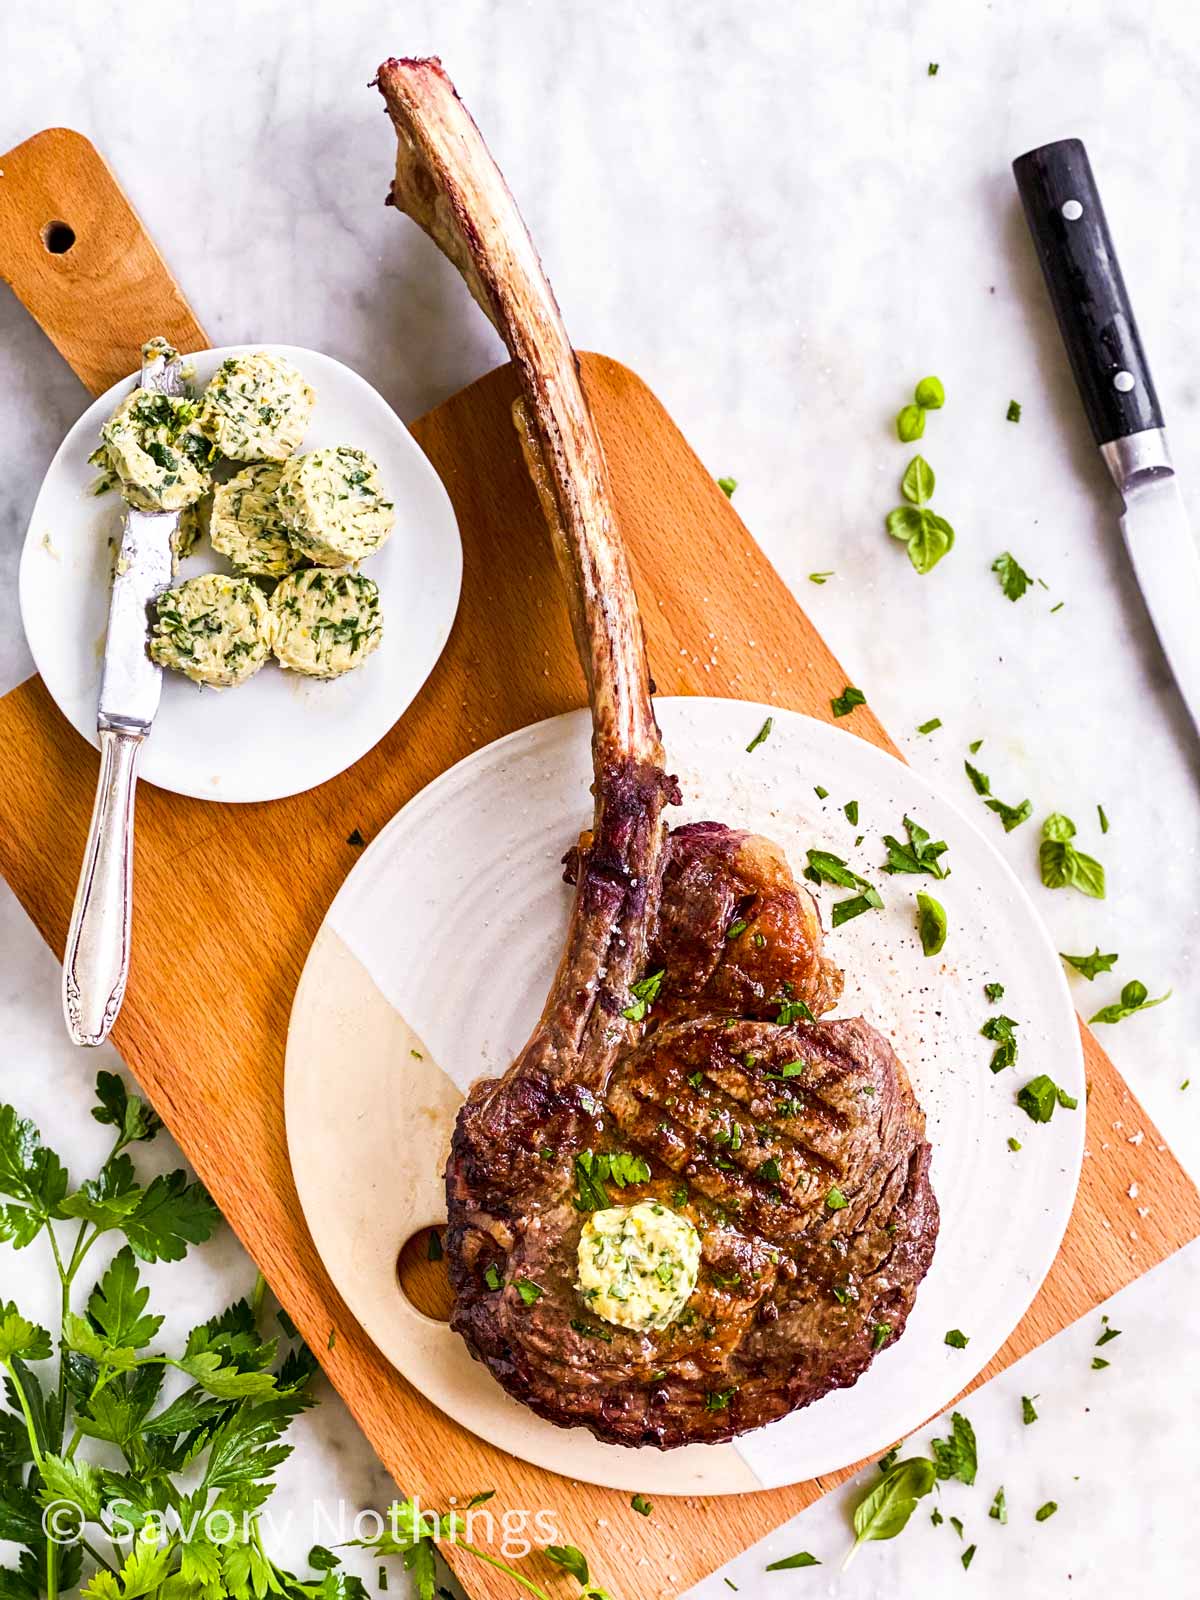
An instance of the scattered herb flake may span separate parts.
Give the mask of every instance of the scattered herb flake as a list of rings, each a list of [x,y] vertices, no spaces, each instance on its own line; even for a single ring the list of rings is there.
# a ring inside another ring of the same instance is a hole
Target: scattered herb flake
[[[960,1558],[964,1570],[969,1568],[976,1552],[976,1544],[971,1544],[962,1553]]]
[[[1035,1517],[1038,1522],[1043,1522],[1056,1513],[1058,1509],[1057,1503],[1053,1501],[1047,1501],[1035,1512]]]
[[[1109,829],[1109,822],[1103,806],[1098,804],[1097,809],[1099,825],[1102,835],[1108,834]]]
[[[866,697],[858,688],[848,684],[839,696],[831,700],[831,707],[835,717],[840,718],[850,714],[855,708],[866,704]]]
[[[848,1203],[840,1188],[834,1186],[829,1189],[826,1198],[826,1207],[831,1211],[845,1208]]]
[[[836,574],[833,570],[819,572],[813,572],[808,575],[808,580],[817,585],[824,585],[828,579]]]
[[[1035,1408],[1034,1402],[1037,1396],[1022,1396],[1021,1404],[1022,1408],[1022,1420],[1025,1425],[1029,1425],[1038,1420],[1038,1414]]]
[[[970,1338],[958,1329],[952,1329],[946,1332],[944,1339],[945,1344],[954,1348],[961,1349],[966,1348]]]
[[[1021,1142],[1013,1136],[1009,1136],[1007,1140],[1007,1145],[1009,1150],[1014,1153],[1019,1152],[1022,1148]]]
[[[729,476],[724,476],[717,479],[718,485],[728,499],[732,497],[738,485],[738,480]]]
[[[1019,423],[1021,419],[1021,404],[1014,399],[1008,403],[1006,415],[1006,420],[1013,423]]]
[[[766,741],[772,732],[773,724],[773,717],[768,716],[745,749],[749,754]]]
[[[926,735],[942,727],[942,722],[940,718],[935,717],[916,727],[916,731],[922,735]]]
[[[852,826],[857,826],[859,819],[859,802],[856,800],[850,800],[844,805],[843,810],[846,817]]]
[[[944,908],[938,900],[920,890],[917,895],[917,924],[924,955],[930,958],[940,953],[944,946],[947,935],[947,920]]]
[[[1089,981],[1093,981],[1099,974],[1111,971],[1119,960],[1118,953],[1102,954],[1097,945],[1092,955],[1073,955],[1060,951],[1061,958]]]
[[[996,982],[990,982],[985,985],[985,994],[990,1003],[995,1003],[1004,997],[1005,987],[1002,983]]]
[[[518,1294],[523,1304],[528,1307],[536,1303],[544,1292],[541,1286],[528,1279],[522,1278],[515,1283]]]
[[[1002,1485],[997,1491],[989,1511],[989,1516],[1002,1524],[1007,1524],[1008,1518],[1004,1489]]]
[[[633,1510],[644,1517],[649,1517],[653,1509],[653,1504],[647,1497],[640,1493],[636,1493],[632,1496],[630,1504]]]
[[[940,858],[948,848],[946,841],[931,841],[928,832],[912,818],[905,816],[903,822],[909,841],[904,845],[892,835],[885,835],[883,841],[889,852],[883,870],[889,873],[927,874],[938,879],[949,877],[949,869],[941,863]]]
[[[806,1551],[802,1551],[793,1555],[770,1564],[764,1569],[768,1572],[806,1568],[821,1564],[818,1558]]]
[[[1029,573],[1025,571],[1011,553],[1005,551],[993,561],[991,569],[996,574],[1003,592],[1009,600],[1015,602],[1023,596],[1033,581]]]

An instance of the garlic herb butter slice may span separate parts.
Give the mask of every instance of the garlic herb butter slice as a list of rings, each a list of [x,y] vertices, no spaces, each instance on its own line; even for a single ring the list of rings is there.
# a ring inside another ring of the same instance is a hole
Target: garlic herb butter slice
[[[583,1227],[577,1251],[578,1273],[577,1287],[592,1314],[618,1326],[640,1331],[665,1328],[679,1316],[696,1286],[701,1252],[699,1233],[688,1219],[656,1201],[642,1201],[628,1207],[617,1206],[593,1212]]]
[[[283,468],[279,489],[279,506],[291,539],[308,559],[326,566],[344,566],[366,558],[380,549],[392,531],[395,518],[393,503],[384,498],[377,465],[365,452],[344,445],[318,450],[289,460]]]
[[[149,649],[153,661],[180,672],[199,684],[222,688],[236,686],[254,675],[269,657],[273,627],[271,614],[262,592],[247,578],[209,572],[190,579],[159,596]]]
[[[279,357],[262,351],[225,359],[204,391],[197,425],[223,457],[237,461],[285,461],[302,442],[316,397],[296,368]]]
[[[218,485],[214,491],[209,530],[212,547],[226,556],[237,571],[245,574],[280,577],[296,570],[303,558],[288,538],[278,501],[278,491],[282,469],[277,463],[261,462],[245,467],[226,483]]]
[[[318,678],[334,678],[359,666],[381,644],[383,629],[378,587],[373,580],[352,570],[342,571],[317,568],[297,572],[281,580],[270,599],[273,622],[273,650],[283,668]]]

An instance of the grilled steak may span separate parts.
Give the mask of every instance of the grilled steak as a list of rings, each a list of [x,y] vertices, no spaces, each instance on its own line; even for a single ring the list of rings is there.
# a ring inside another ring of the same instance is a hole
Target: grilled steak
[[[448,254],[505,340],[522,383],[514,418],[564,578],[593,710],[594,826],[566,858],[575,893],[565,950],[534,1034],[504,1077],[477,1082],[459,1114],[447,1169],[447,1255],[456,1301],[451,1324],[508,1391],[546,1418],[620,1444],[671,1446],[728,1439],[855,1381],[879,1350],[899,1337],[934,1248],[938,1220],[922,1113],[890,1044],[861,1019],[820,1021],[840,995],[841,975],[824,955],[813,901],[770,841],[708,822],[668,831],[663,812],[679,795],[664,766],[633,589],[600,445],[553,296],[508,190],[438,61],[388,61],[377,78],[400,141],[391,202],[411,215]]]

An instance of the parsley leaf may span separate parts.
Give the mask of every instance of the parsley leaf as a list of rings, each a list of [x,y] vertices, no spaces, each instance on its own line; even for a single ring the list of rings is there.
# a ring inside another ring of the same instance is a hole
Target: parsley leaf
[[[638,1022],[644,1020],[653,1004],[657,1000],[665,975],[665,969],[660,969],[631,984],[630,992],[633,998],[631,1004],[622,1011],[622,1016],[631,1021]]]
[[[991,1072],[996,1073],[1014,1065],[1017,1055],[1017,1042],[1014,1030],[1018,1025],[1011,1017],[1002,1014],[989,1018],[980,1029],[981,1035],[997,1044],[997,1048],[993,1054],[990,1064]]]
[[[1060,957],[1091,982],[1097,975],[1111,971],[1119,959],[1117,953],[1102,954],[1097,945],[1092,955],[1071,955],[1060,951]]]
[[[1120,1000],[1103,1007],[1090,1019],[1091,1023],[1114,1024],[1129,1016],[1161,1004],[1171,997],[1171,990],[1153,1000],[1149,999],[1146,986],[1138,980],[1130,980],[1121,990]]]
[[[957,1411],[952,1414],[950,1438],[943,1440],[935,1439],[930,1442],[938,1480],[954,1478],[970,1486],[975,1482],[977,1470],[977,1446],[974,1431],[968,1419]],[[967,1342],[966,1337],[960,1334],[956,1347],[963,1348]],[[947,1343],[953,1343],[949,1334],[945,1337]]]
[[[1015,602],[1023,596],[1033,581],[1030,576],[1011,553],[1004,552],[993,561],[991,570],[997,574],[1000,585],[1008,600]]]
[[[847,685],[839,696],[831,700],[831,706],[834,716],[840,718],[850,714],[855,708],[866,704],[866,698],[862,691],[852,685]]]

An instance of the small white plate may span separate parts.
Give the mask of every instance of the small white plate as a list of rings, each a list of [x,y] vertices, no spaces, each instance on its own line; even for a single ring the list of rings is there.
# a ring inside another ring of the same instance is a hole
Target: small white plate
[[[560,952],[570,900],[559,861],[591,816],[588,716],[581,712],[537,724],[472,754],[423,791],[375,838],[336,896],[304,968],[290,1020],[284,1100],[291,1165],[313,1239],[338,1290],[380,1349],[417,1388],[463,1426],[523,1459],[575,1478],[642,1493],[731,1493],[790,1484],[837,1469],[888,1446],[938,1412],[985,1367],[1024,1315],[1055,1256],[1073,1206],[1085,1135],[1085,1082],[1079,1033],[1061,964],[1027,896],[991,842],[919,774],[855,736],[796,714],[722,699],[658,699],[669,767],[679,772],[684,799],[672,824],[711,817],[776,839],[799,872],[809,846],[829,847],[880,886],[886,905],[829,933],[827,949],[847,970],[842,1015],[863,1013],[895,1042],[927,1116],[942,1232],[906,1332],[855,1385],[733,1443],[660,1452],[603,1445],[582,1429],[559,1429],[510,1399],[447,1326],[419,1314],[397,1286],[396,1253],[416,1229],[445,1219],[442,1169],[457,1107],[473,1079],[506,1070],[538,1016]],[[885,832],[902,836],[906,813],[948,843],[948,879],[880,874]],[[1044,1071],[1080,1103],[1037,1126],[1015,1104],[1016,1089]],[[915,929],[915,892],[923,887],[945,905],[950,930],[942,955],[925,959]],[[993,1076],[982,1022],[1000,1010],[1018,1022],[1017,1066]],[[745,748],[770,711],[772,735],[750,755]],[[827,927],[829,907],[845,891],[818,890]],[[989,1005],[983,986],[1003,982],[1003,1001]],[[950,1328],[969,1336],[965,1350],[944,1343]],[[858,800],[857,826],[841,809]]]
[[[330,682],[301,677],[270,662],[249,682],[233,690],[202,689],[177,673],[164,671],[162,700],[153,730],[141,753],[139,777],[166,789],[203,799],[233,802],[267,801],[298,793],[331,779],[364,755],[400,718],[434,668],[450,632],[461,590],[462,554],[456,519],[441,481],[412,436],[382,397],[351,369],[321,353],[285,345],[253,344],[191,354],[199,389],[227,357],[262,349],[293,362],[318,397],[302,450],[345,443],[363,449],[377,461],[387,494],[396,504],[396,526],[386,546],[362,567],[380,586],[384,641],[361,668]],[[122,505],[115,491],[96,498],[89,492],[97,472],[87,464],[103,423],[134,381],[130,377],[96,400],[71,429],[51,464],[33,511],[21,559],[19,585],[23,623],[35,664],[57,706],[77,730],[95,746],[97,698],[107,621],[113,554],[108,541],[119,536]],[[197,552],[181,565],[180,578],[206,570],[231,570],[203,539]]]

